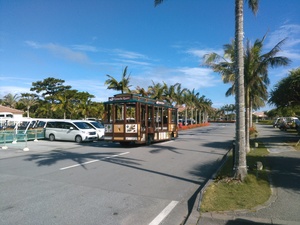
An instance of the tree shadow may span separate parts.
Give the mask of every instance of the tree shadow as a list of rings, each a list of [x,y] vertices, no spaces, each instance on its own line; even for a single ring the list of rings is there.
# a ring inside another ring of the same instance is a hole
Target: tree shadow
[[[154,154],[159,153],[164,151],[168,151],[178,154],[183,154],[179,152],[181,149],[179,150],[178,148],[170,146],[161,145],[157,145],[153,144],[155,145],[151,145],[151,149],[152,147],[153,149],[149,151],[150,153]]]
[[[201,184],[189,199],[188,198],[187,204],[188,212],[184,222],[182,223],[185,224],[192,212],[195,206],[197,199],[198,199],[199,202],[201,200],[197,198],[207,182],[211,179],[217,170],[220,166],[226,159],[225,154],[222,159],[218,161],[212,161],[208,162],[205,164],[200,164],[193,167],[193,168],[189,173],[197,177],[205,178],[202,184],[202,186]]]
[[[268,223],[262,222],[257,222],[245,219],[238,218],[236,219],[227,221],[226,225],[281,225],[279,224],[275,224],[272,222]]]
[[[219,141],[215,141],[213,142],[208,142],[203,144],[203,146],[216,149],[227,149],[227,150],[232,148],[233,146],[233,141],[223,141],[217,142]]]
[[[201,150],[201,145],[199,149],[196,149],[182,148],[183,147],[179,148],[170,146],[156,145],[151,145],[152,149],[149,152],[153,154],[157,154],[162,152],[169,151],[178,154],[183,154],[182,152],[188,151],[189,152],[194,152],[203,153],[219,155],[224,155],[224,153],[215,151],[213,150]],[[223,149],[226,151],[229,151],[225,149],[224,149],[224,145],[223,148],[220,147],[220,149]]]
[[[115,156],[121,153],[122,152],[112,152],[90,153],[78,153],[61,150],[52,150],[52,151],[48,153],[36,154],[31,154],[25,159],[23,160],[28,161],[34,161],[37,165],[38,166],[49,166],[57,163],[58,161],[71,160],[80,165],[84,168],[86,169],[85,164],[88,161],[96,160],[100,161],[107,160],[107,158]],[[134,161],[142,161],[140,160],[132,159],[119,156],[118,160],[125,164],[134,164],[138,165],[140,164]]]
[[[279,187],[295,191],[300,191],[300,158],[297,158],[277,155],[267,156],[270,165],[272,180],[272,185],[275,187]]]

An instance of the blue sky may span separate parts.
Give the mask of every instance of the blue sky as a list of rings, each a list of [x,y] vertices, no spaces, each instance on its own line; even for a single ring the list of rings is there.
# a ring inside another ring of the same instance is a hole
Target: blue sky
[[[202,65],[202,58],[205,53],[216,52],[222,54],[223,45],[231,42],[234,36],[234,0],[166,0],[156,8],[153,0],[91,0],[87,1],[79,0],[0,0],[0,98],[9,93],[15,94],[29,92],[33,82],[40,81],[49,77],[53,77],[65,80],[65,84],[80,91],[86,91],[95,96],[94,101],[105,101],[117,91],[108,90],[104,83],[108,74],[120,81],[123,69],[127,66],[130,74],[132,88],[138,86],[146,88],[154,82],[164,82],[170,85],[180,82],[183,88],[194,90],[212,100],[214,107],[218,108],[228,104],[234,104],[234,97],[225,97],[225,93],[230,85],[222,83],[220,76]],[[245,4],[244,30],[246,38],[253,42],[261,38],[267,33],[264,52],[268,51],[281,40],[287,37],[287,41],[283,46],[280,55],[289,57],[292,61],[291,66],[274,69],[270,69],[269,76],[271,80],[270,89],[291,70],[300,66],[300,0],[260,0],[259,11],[255,17]],[[266,107],[261,110],[266,110],[271,107]]]

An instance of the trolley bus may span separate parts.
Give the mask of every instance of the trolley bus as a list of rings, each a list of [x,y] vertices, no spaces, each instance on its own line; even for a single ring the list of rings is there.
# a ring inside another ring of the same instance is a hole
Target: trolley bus
[[[149,144],[156,142],[169,140],[178,137],[177,118],[177,108],[166,102],[152,99],[134,94],[118,94],[108,98],[108,102],[104,102],[105,110],[104,121],[105,133],[104,140],[114,142],[118,142],[122,145],[127,145],[131,143],[140,144],[144,143]]]

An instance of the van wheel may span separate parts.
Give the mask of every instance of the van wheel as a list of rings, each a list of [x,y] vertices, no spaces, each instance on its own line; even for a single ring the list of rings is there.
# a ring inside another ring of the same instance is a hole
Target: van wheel
[[[52,141],[56,140],[55,139],[55,138],[54,134],[50,134],[49,136],[49,140]]]
[[[75,138],[75,141],[78,143],[82,142],[82,137],[79,135],[78,134]]]

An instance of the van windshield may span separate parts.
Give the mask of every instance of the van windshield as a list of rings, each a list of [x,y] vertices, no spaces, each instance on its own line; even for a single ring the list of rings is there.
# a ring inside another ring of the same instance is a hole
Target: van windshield
[[[75,125],[80,129],[93,129],[92,126],[84,122],[74,122]]]
[[[104,128],[104,126],[100,123],[96,121],[89,122],[92,124],[97,128]]]

